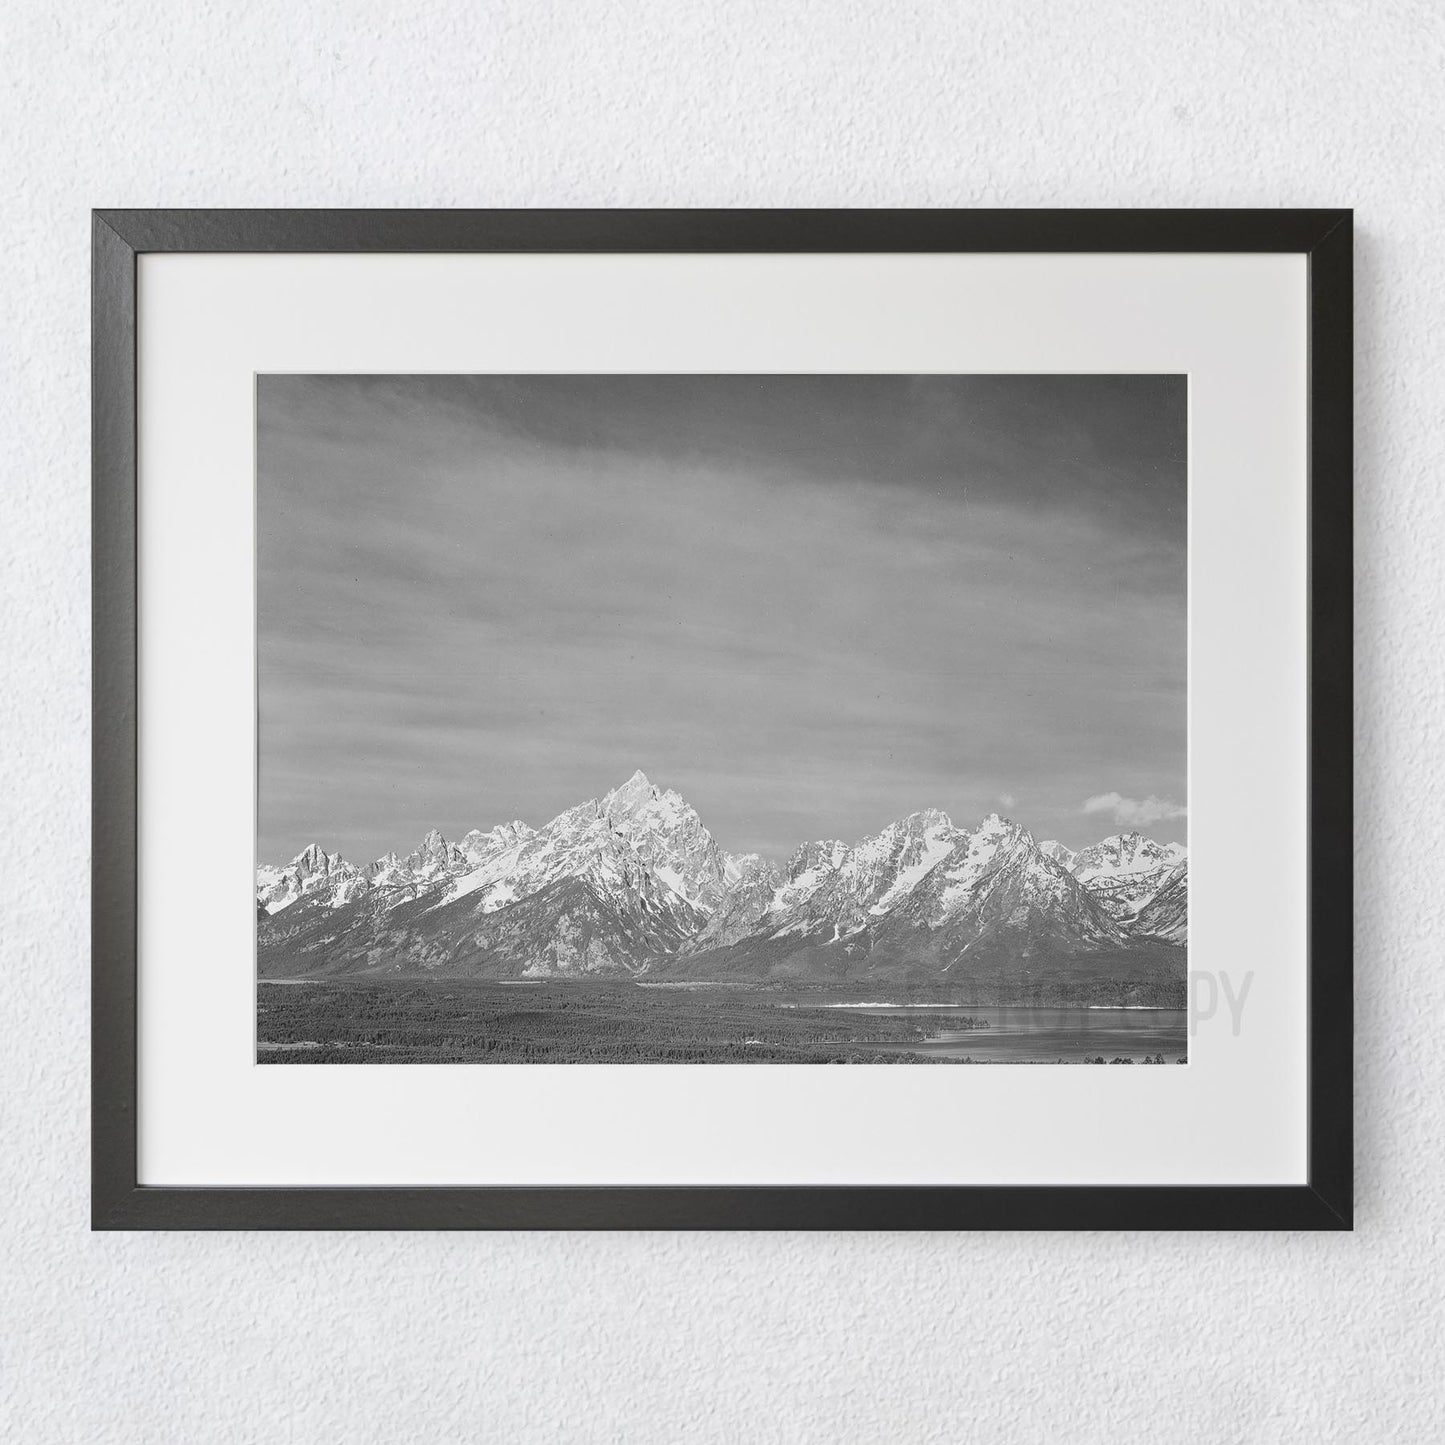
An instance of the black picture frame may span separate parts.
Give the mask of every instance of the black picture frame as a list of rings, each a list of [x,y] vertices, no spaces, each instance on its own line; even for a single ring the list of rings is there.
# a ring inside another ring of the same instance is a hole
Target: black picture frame
[[[1352,212],[1321,210],[444,210],[98,210],[93,213],[93,502],[92,1227],[96,1229],[1271,1229],[1350,1230],[1353,1221],[1352,1060]],[[416,252],[773,253],[777,252],[1294,253],[1308,257],[1308,358],[1308,1183],[1285,1187],[917,1187],[179,1188],[142,1186],[137,1180],[137,257],[154,252],[349,253]]]

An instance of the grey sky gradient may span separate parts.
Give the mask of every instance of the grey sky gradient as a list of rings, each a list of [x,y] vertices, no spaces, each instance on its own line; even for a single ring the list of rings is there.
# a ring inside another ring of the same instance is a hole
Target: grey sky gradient
[[[943,807],[964,825],[996,807],[1035,832],[1078,847],[1117,828],[1089,799],[1185,801],[1186,385],[1184,377],[265,377],[258,379],[260,858],[285,861],[312,839],[358,862],[415,845],[432,825],[451,836],[518,817],[534,825],[623,781],[636,767],[688,797],[723,847],[783,857],[806,838],[856,839],[921,806]],[[1184,817],[1164,817],[1147,830],[1164,841],[1184,838]]]

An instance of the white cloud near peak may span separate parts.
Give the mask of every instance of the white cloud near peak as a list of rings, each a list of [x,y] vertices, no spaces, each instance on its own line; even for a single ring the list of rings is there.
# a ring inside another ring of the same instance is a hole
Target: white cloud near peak
[[[1162,821],[1181,818],[1187,815],[1187,808],[1173,800],[1151,795],[1142,799],[1127,798],[1115,791],[1090,797],[1084,803],[1081,811],[1087,814],[1106,812],[1112,814],[1114,821],[1121,825],[1137,827],[1147,826]]]

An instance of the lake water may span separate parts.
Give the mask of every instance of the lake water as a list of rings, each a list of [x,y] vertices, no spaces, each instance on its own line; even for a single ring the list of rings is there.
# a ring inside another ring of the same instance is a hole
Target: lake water
[[[980,1062],[1027,1063],[1077,1062],[1102,1055],[1107,1062],[1119,1056],[1141,1060],[1161,1053],[1170,1065],[1187,1054],[1187,1015],[1186,1010],[1085,1008],[988,1008],[976,1006],[868,1004],[848,1007],[862,1014],[903,1014],[935,1023],[941,1030],[938,1038],[922,1043],[870,1045],[877,1050],[959,1058],[970,1057]],[[951,1031],[946,1024],[951,1014],[988,1020],[989,1029]]]

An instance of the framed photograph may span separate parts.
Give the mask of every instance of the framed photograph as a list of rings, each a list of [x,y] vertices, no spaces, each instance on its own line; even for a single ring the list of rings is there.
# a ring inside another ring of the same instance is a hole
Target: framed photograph
[[[1351,817],[1351,221],[1338,211],[394,212],[100,211],[94,215],[94,687],[93,1218],[94,1228],[1350,1228],[1352,1216]]]

